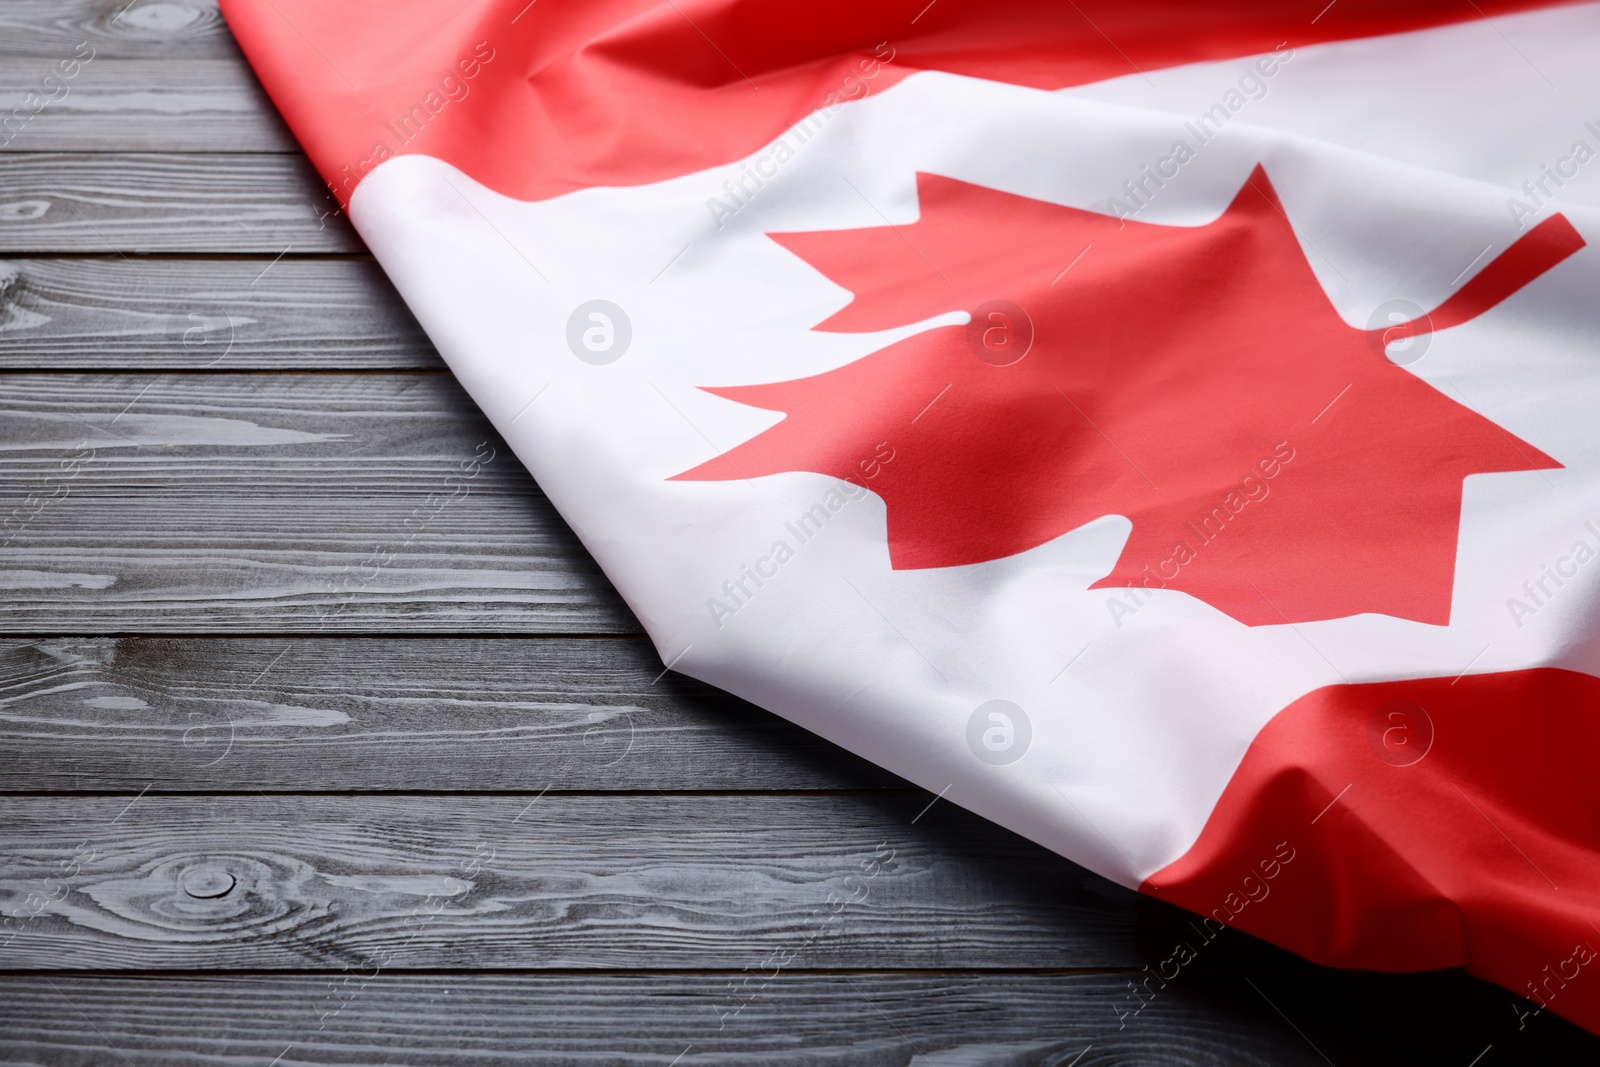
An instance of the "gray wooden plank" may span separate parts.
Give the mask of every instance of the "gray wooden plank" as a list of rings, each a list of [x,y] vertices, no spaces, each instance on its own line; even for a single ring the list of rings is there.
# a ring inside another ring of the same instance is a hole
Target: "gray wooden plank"
[[[336,214],[327,190],[303,156],[278,154],[48,153],[0,152],[0,256],[61,252],[203,252],[280,254],[286,252],[353,252],[365,249],[343,215]]]
[[[638,626],[570,530],[448,375],[21,375],[0,379],[0,453],[0,587],[8,598],[0,633],[350,633],[373,632],[636,633]]]
[[[1594,1063],[1600,1042],[1547,1012],[1518,1032],[1505,994],[1455,975],[1180,975],[1137,1017],[1119,1027],[1129,979],[1124,974],[815,974],[791,971],[668,975],[401,975],[354,968],[336,976],[219,976],[147,979],[72,976],[0,979],[0,1054],[7,1063],[73,1067],[91,1064],[302,1065],[325,1064],[721,1067],[1296,1067],[1468,1067],[1480,1055],[1479,1067]]]
[[[66,58],[67,68],[36,57],[0,57],[0,115],[12,119],[0,129],[0,152],[30,151],[295,152],[299,148],[243,58],[119,59],[96,54],[86,62]],[[41,80],[53,71],[51,82]],[[77,71],[64,78],[63,70]]]
[[[756,707],[664,668],[648,642],[637,639],[70,639],[0,640],[0,791],[240,792],[285,790],[526,791],[536,780],[561,791],[909,789],[909,784]]]
[[[337,969],[344,965],[438,969],[741,969],[787,946],[807,968],[1139,967],[1149,962],[1139,948],[1139,897],[948,804],[913,822],[928,800],[922,794],[663,795],[598,796],[544,792],[556,776],[530,765],[522,796],[156,795],[0,798],[0,897],[7,917],[0,966],[10,970]],[[1157,915],[1161,929],[1186,929]]]
[[[381,270],[370,260],[298,259],[291,255],[275,263],[249,260],[91,259],[31,259],[0,261],[0,369],[175,369],[240,370],[439,368],[444,364]]]
[[[0,7],[0,55],[34,57],[51,62],[72,54],[75,47],[86,40],[100,57],[229,58],[240,54],[213,0],[9,0]]]
[[[427,495],[274,495],[233,488],[210,493],[150,494],[118,498],[71,491],[42,507],[0,552],[0,594],[6,599],[0,634],[245,633],[638,633],[637,622],[542,495],[468,494],[441,506]]]
[[[134,495],[143,491],[234,490],[235,494],[329,493],[333,495],[458,493],[457,497],[496,493],[521,497],[537,493],[536,485],[453,377],[446,374],[17,374],[0,376],[0,502],[10,493],[41,492],[58,480],[70,495]],[[77,458],[68,478],[61,465]]]
[[[1327,1067],[1317,1052],[1236,979],[1210,1001],[1176,987],[1142,1024],[1117,1031],[1114,1010],[1124,979],[1109,975],[1037,976],[781,975],[733,1016],[729,989],[747,975],[621,976],[405,976],[352,974],[334,982],[307,977],[218,977],[140,981],[110,978],[0,979],[0,1054],[11,1064],[207,1064],[520,1065],[829,1067],[1120,1067],[1182,1064],[1194,1067]],[[1432,1062],[1398,1059],[1393,1049],[1374,1048],[1367,1064]]]

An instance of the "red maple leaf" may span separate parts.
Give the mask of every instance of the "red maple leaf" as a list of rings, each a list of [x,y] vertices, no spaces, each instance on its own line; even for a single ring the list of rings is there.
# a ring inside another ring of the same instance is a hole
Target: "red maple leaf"
[[[889,557],[895,569],[967,565],[1020,553],[1108,514],[1130,519],[1132,532],[1112,571],[1092,587],[1146,586],[1180,589],[1249,625],[1316,620],[1373,612],[1443,625],[1449,618],[1463,479],[1470,474],[1556,468],[1560,464],[1385,357],[1385,343],[1457,325],[1481,314],[1585,244],[1559,214],[1539,225],[1481,270],[1435,311],[1384,331],[1354,329],[1338,315],[1313,272],[1264,170],[1258,167],[1218,219],[1199,227],[1120,220],[929,174],[916,176],[921,217],[914,225],[769,235],[855,296],[816,330],[876,332],[963,310],[973,321],[930,328],[830,372],[795,381],[708,389],[718,396],[787,414],[777,425],[677,479],[720,480],[806,470],[854,481],[886,501]],[[895,459],[877,464],[885,441]]]

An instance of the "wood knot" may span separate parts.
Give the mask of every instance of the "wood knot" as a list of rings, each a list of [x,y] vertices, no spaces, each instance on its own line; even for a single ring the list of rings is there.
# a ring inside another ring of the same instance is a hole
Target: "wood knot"
[[[213,899],[226,896],[236,885],[236,877],[221,867],[207,864],[190,868],[181,875],[180,884],[187,895],[196,899]]]
[[[134,936],[149,937],[153,928],[183,940],[221,940],[238,936],[240,932],[279,923],[298,909],[298,890],[315,876],[307,865],[290,857],[267,854],[180,854],[138,864],[134,869],[82,885],[81,892],[108,913],[100,919],[117,929],[142,931]]]
[[[101,28],[114,31],[117,36],[139,39],[171,39],[191,36],[198,30],[213,28],[210,24],[215,21],[205,9],[206,5],[189,2],[149,2],[144,4],[120,6],[117,14]]]

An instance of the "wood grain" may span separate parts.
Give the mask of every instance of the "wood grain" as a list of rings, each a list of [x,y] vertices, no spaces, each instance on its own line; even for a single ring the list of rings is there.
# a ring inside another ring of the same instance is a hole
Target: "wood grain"
[[[432,346],[381,270],[371,260],[299,259],[292,254],[274,263],[248,260],[92,259],[31,259],[0,261],[0,369],[274,370],[439,369],[443,366]]]
[[[33,57],[52,61],[71,54],[76,45],[87,40],[95,50],[96,57],[140,57],[196,59],[241,57],[214,0],[140,0],[135,4],[122,0],[9,0],[0,7],[0,55]]]
[[[1344,1067],[1464,1067],[1496,1037],[1492,1064],[1578,1064],[1591,1049],[1557,1019],[1541,1019],[1541,1030],[1507,1034],[1487,991],[1445,977],[1372,978],[1373,1003],[1361,1003],[1356,982],[1341,976],[1257,982],[1260,992],[1237,977],[1170,987],[1141,1017],[1119,1030],[1116,1010],[1127,992],[1123,975],[1025,975],[781,974],[730,1016],[741,974],[566,976],[396,975],[353,970],[348,975],[257,977],[0,979],[0,1020],[8,1062],[60,1066],[168,1064],[298,1067],[321,1064],[720,1067],[1328,1067],[1330,1060]],[[1374,1025],[1352,1033],[1328,1005],[1368,1008]],[[1262,998],[1284,1006],[1292,1024]]]
[[[61,77],[55,61],[34,57],[0,57],[0,114],[15,116],[7,135],[0,135],[0,152],[28,151],[297,152],[299,148],[243,58],[119,59],[97,54],[68,78]],[[29,94],[39,92],[46,74],[55,74],[45,91],[54,95],[47,103],[29,99]],[[73,57],[73,46],[66,47],[61,58]],[[14,121],[19,109],[26,122]]]
[[[189,252],[258,253],[270,257],[287,252],[357,252],[365,249],[342,214],[334,215],[331,197],[303,156],[274,154],[194,154],[120,153],[89,154],[0,152],[0,256],[72,252]]]
[[[356,791],[527,791],[531,786],[584,791],[665,791],[909,789],[909,784],[777,717],[679,674],[666,672],[649,643],[638,639],[85,639],[0,641],[0,791],[231,792],[338,789]]]
[[[593,976],[397,975],[354,970],[335,976],[0,979],[0,1021],[8,1062],[59,1065],[144,1064],[251,1065],[361,1064],[742,1067],[1329,1067],[1466,1067],[1492,1044],[1479,1066],[1591,1064],[1595,1042],[1548,1013],[1520,1033],[1495,990],[1452,975],[1405,976],[1320,974],[1248,979],[1232,976],[1170,985],[1144,1013],[1119,1030],[1117,1010],[1128,993],[1123,975],[901,974],[782,974],[730,1015],[745,974]]]
[[[453,380],[444,375],[8,375],[0,383],[0,448],[9,458],[0,467],[0,588],[9,600],[0,633],[353,633],[372,632],[637,633],[637,624],[575,537]]]
[[[521,498],[539,494],[534,482],[454,378],[445,374],[13,374],[0,378],[0,494],[38,491],[58,480],[71,495],[131,495],[136,491],[232,490],[231,496],[318,493],[337,495],[456,493],[458,500],[488,493]],[[79,457],[68,478],[62,463]]]
[[[276,497],[236,487],[211,494],[146,492],[118,499],[75,492],[47,505],[0,553],[0,594],[7,599],[0,632],[16,634],[235,633],[638,633],[637,622],[544,498],[469,494],[440,509],[422,495]]]
[[[928,798],[917,795],[592,796],[544,792],[560,775],[530,765],[521,796],[136,796],[0,798],[0,906],[11,919],[1,961],[10,969],[294,969],[351,966],[469,969],[741,969],[788,950],[794,966],[807,968],[1138,967],[1150,961],[1140,949],[1137,896],[948,804],[913,822]]]

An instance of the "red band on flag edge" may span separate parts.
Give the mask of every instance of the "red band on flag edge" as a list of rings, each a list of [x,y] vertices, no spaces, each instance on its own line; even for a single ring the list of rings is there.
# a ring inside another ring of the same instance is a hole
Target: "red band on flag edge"
[[[905,11],[847,0],[740,2],[736,0],[540,0],[483,0],[459,5],[438,0],[327,4],[314,0],[222,0],[221,9],[268,93],[342,205],[371,168],[399,154],[425,154],[443,160],[503,195],[535,202],[586,187],[648,184],[744,158],[808,115],[881,91],[917,71],[933,70],[1052,90],[1195,62],[1221,60],[1330,41],[1392,34],[1579,1],[1575,0],[1346,0],[1312,18],[1312,8],[1268,0],[1210,0],[1206,3],[1027,0],[946,0],[913,18]]]
[[[1529,1011],[1548,1009],[1594,1032],[1600,1025],[1600,884],[1595,877],[1600,828],[1600,788],[1591,765],[1600,745],[1600,679],[1573,670],[1543,669],[1324,687],[1302,697],[1278,713],[1254,738],[1196,842],[1181,858],[1150,877],[1140,889],[1208,918],[1205,927],[1234,926],[1325,965],[1396,972],[1461,967],[1531,1000]]]

